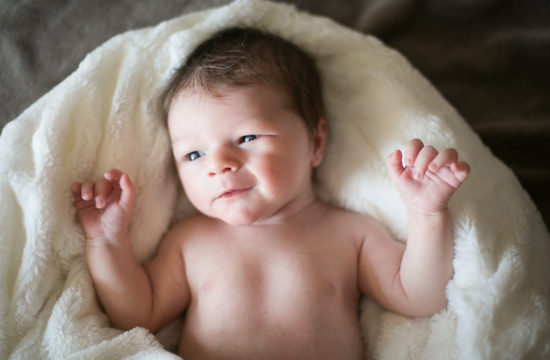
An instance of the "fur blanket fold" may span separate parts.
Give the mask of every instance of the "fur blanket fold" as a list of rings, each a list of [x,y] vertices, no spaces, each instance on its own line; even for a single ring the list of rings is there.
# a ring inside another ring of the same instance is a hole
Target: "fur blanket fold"
[[[318,173],[317,190],[323,199],[355,211],[367,212],[388,227],[397,238],[405,239],[406,224],[405,208],[390,182],[383,160],[395,148],[403,147],[410,138],[419,137],[438,148],[454,146],[471,166],[471,176],[451,201],[455,239],[454,277],[448,287],[449,308],[427,319],[411,319],[387,312],[365,298],[361,305],[361,322],[368,356],[381,359],[419,358],[426,359],[513,359],[550,357],[550,237],[537,210],[510,170],[493,156],[455,110],[401,55],[383,45],[380,41],[345,28],[328,19],[299,12],[292,6],[256,0],[237,0],[227,6],[182,16],[153,27],[117,35],[89,54],[76,71],[4,128],[0,143],[0,358],[27,359],[50,358],[140,358],[170,359],[179,357],[168,351],[180,335],[177,321],[156,337],[140,327],[124,333],[112,328],[96,300],[84,256],[84,235],[76,219],[69,190],[70,182],[98,178],[107,168],[118,167],[131,174],[137,193],[135,214],[131,226],[134,253],[141,261],[150,257],[170,224],[190,211],[171,166],[171,154],[167,130],[161,120],[158,98],[172,73],[194,47],[214,32],[229,26],[252,26],[276,33],[304,48],[316,58],[323,77],[330,132],[326,158]]]

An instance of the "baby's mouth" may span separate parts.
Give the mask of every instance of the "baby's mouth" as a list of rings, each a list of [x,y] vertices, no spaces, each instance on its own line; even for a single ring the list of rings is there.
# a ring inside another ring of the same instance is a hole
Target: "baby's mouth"
[[[216,199],[216,200],[221,199],[227,199],[239,196],[239,195],[243,194],[251,189],[253,187],[248,187],[250,188],[233,189],[229,189],[220,194]]]

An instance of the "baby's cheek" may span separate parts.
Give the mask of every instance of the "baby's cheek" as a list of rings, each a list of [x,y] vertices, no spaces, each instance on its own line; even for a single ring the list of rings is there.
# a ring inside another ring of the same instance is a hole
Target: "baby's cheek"
[[[263,183],[271,188],[277,188],[289,177],[288,170],[281,163],[276,157],[271,157],[262,161],[258,161],[255,166],[257,170],[256,173],[256,177],[259,177]]]
[[[204,189],[201,189],[200,183],[183,178],[182,181],[183,188],[186,195],[189,200],[193,205],[197,209],[202,211],[204,206],[204,196],[205,192]]]
[[[308,169],[301,166],[299,166],[291,161],[284,162],[279,162],[270,167],[265,169],[267,179],[269,179],[270,185],[274,192],[292,192],[300,185],[303,180],[304,176]]]

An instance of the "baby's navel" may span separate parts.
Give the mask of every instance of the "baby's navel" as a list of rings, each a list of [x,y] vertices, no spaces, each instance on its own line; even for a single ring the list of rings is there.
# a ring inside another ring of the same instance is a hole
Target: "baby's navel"
[[[323,282],[322,293],[324,295],[330,296],[334,296],[336,293],[335,287],[332,281],[327,280]]]
[[[203,293],[208,292],[211,290],[214,285],[214,279],[210,278],[203,282],[200,288],[200,291]]]

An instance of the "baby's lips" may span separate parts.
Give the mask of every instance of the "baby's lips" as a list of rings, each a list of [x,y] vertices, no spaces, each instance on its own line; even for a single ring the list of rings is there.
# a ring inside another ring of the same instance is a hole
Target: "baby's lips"
[[[244,187],[242,188],[230,188],[220,193],[216,198],[217,199],[218,199],[231,196],[232,195],[244,192],[249,190],[253,187]]]

